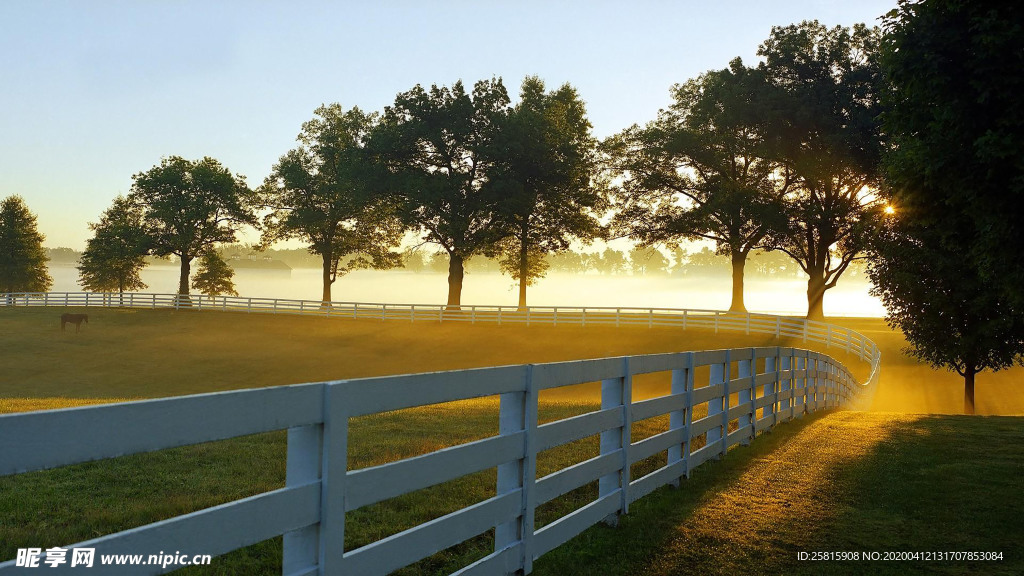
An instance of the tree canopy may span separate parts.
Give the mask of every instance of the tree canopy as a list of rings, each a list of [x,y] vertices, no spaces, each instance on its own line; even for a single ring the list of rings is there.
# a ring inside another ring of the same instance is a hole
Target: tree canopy
[[[568,84],[546,93],[544,82],[535,75],[523,80],[519,103],[512,109],[499,136],[501,155],[495,181],[501,197],[500,217],[509,235],[502,244],[502,269],[519,282],[519,306],[526,306],[526,287],[543,275],[547,267],[544,255],[568,250],[573,239],[588,241],[600,235],[603,230],[596,216],[606,208],[606,198],[595,182],[597,175],[596,141],[591,134],[591,125],[586,115],[586,109],[575,88]]]
[[[714,241],[720,253],[731,255],[733,269],[732,311],[745,311],[743,295],[744,264],[750,252],[761,245],[771,232],[786,228],[782,200],[792,183],[787,170],[783,170],[767,155],[764,101],[765,89],[761,71],[745,67],[738,58],[725,70],[712,71],[672,88],[673,104],[644,128],[636,125],[604,142],[613,168],[622,177],[615,196],[620,208],[613,221],[614,228],[646,244],[663,243],[674,244],[683,239],[705,239]]]
[[[133,176],[134,183],[128,199],[142,209],[144,222],[150,237],[152,253],[159,256],[176,255],[180,258],[179,294],[188,294],[191,260],[218,243],[235,241],[237,232],[243,224],[256,224],[252,195],[242,176],[235,175],[210,156],[193,162],[178,156],[163,158],[159,165]]]
[[[1014,2],[967,2],[956,0],[931,0],[917,3],[904,0],[884,20],[885,34],[883,64],[888,91],[884,93],[886,126],[890,141],[887,166],[897,208],[912,206],[918,218],[937,221],[951,211],[963,216],[958,229],[936,239],[948,248],[965,252],[965,259],[978,263],[981,275],[1004,291],[1004,297],[1015,303],[1015,313],[1024,312],[1024,263],[1016,256],[1024,244],[1024,137],[1024,5]]]
[[[878,101],[879,70],[878,59],[879,30],[859,24],[849,28],[840,27],[828,28],[815,21],[775,28],[757,52],[765,60],[758,66],[772,89],[766,97],[774,158],[790,172],[795,182],[785,208],[790,222],[787,232],[776,237],[774,246],[791,255],[808,276],[808,318],[822,318],[824,291],[833,288],[854,259],[862,256],[867,243],[877,228],[882,210],[877,191],[880,185],[880,107]]]
[[[89,227],[94,233],[93,237],[87,240],[86,247],[80,258],[78,266],[80,283],[86,290],[102,292],[114,291],[121,292],[145,289],[147,285],[141,279],[140,272],[145,266],[150,240],[143,223],[142,210],[125,197],[118,194],[111,206],[102,214],[98,223],[90,223]]]
[[[20,196],[15,195],[5,198],[0,204],[0,292],[44,292],[49,290],[53,281],[49,274],[46,263],[48,259],[42,243],[45,238],[37,229],[37,220]]]
[[[423,231],[423,240],[440,245],[449,256],[448,292],[447,305],[457,308],[460,304],[465,261],[476,254],[496,254],[500,241],[507,235],[498,216],[500,196],[494,179],[501,157],[496,145],[498,137],[508,115],[509,97],[500,79],[476,82],[471,94],[467,93],[461,81],[449,87],[433,86],[428,90],[419,85],[397,96],[393,105],[386,107],[379,126],[374,131],[369,145],[386,174],[381,183],[390,195],[399,201],[404,222]]]
[[[377,115],[354,108],[346,111],[336,103],[317,108],[313,119],[303,124],[298,140],[301,145],[282,156],[260,190],[263,204],[273,210],[264,220],[263,243],[268,244],[281,239],[296,238],[307,243],[310,252],[320,255],[322,260],[322,302],[332,301],[331,287],[338,277],[358,268],[386,269],[400,264],[402,255],[392,250],[400,243],[404,227],[396,215],[397,203],[376,193],[373,184],[373,167],[365,146],[367,137],[376,123]]]
[[[886,17],[881,61],[887,89],[882,93],[888,142],[884,162],[896,219],[877,244],[869,269],[875,292],[886,306],[888,322],[904,332],[915,356],[935,366],[956,370],[965,379],[965,412],[974,413],[975,374],[985,370],[998,370],[1020,362],[1024,351],[1024,298],[1020,289],[1024,268],[1015,256],[1022,247],[1021,222],[1024,164],[1018,152],[1024,142],[1024,110],[1020,96],[1024,83],[1024,8],[1012,2],[977,3],[943,0],[916,3],[904,2]]]

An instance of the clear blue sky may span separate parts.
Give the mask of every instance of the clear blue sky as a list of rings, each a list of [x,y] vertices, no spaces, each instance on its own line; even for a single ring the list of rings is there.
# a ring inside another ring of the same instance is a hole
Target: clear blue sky
[[[162,156],[215,157],[254,186],[260,184],[278,157],[294,145],[297,132],[319,104],[333,102],[377,111],[416,84],[448,84],[500,76],[514,95],[524,75],[537,74],[551,86],[570,81],[585,99],[597,137],[652,119],[668,101],[668,88],[710,69],[723,68],[735,56],[754,64],[757,47],[774,26],[815,19],[829,25],[877,22],[878,17],[896,6],[896,0],[726,0],[599,2],[466,1],[296,2],[89,1],[65,2],[6,0],[0,3],[0,198],[19,193],[37,215],[48,246],[84,247],[88,221],[95,221],[116,194],[129,192],[132,175],[158,164]]]

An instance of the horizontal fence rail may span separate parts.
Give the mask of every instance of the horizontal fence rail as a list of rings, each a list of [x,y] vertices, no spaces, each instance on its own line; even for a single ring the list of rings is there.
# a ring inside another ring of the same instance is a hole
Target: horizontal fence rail
[[[0,475],[9,475],[273,430],[287,429],[287,470],[284,488],[65,547],[95,549],[95,554],[138,554],[173,547],[190,553],[216,555],[279,535],[284,535],[283,574],[290,576],[339,574],[384,575],[493,529],[494,552],[455,572],[460,575],[530,573],[535,560],[600,521],[611,522],[635,501],[664,485],[677,485],[703,462],[724,456],[732,446],[744,444],[778,424],[818,410],[846,405],[862,388],[845,366],[823,353],[787,347],[764,347],[648,355],[347,380],[207,394],[58,410],[0,415]],[[351,418],[419,406],[491,396],[500,399],[497,435],[373,467],[350,469],[347,461]],[[488,469],[496,469],[495,496],[356,549],[345,549],[346,512]],[[601,382],[601,406],[596,411],[539,425],[539,392],[587,382]],[[595,435],[601,439],[598,456],[542,476],[537,475],[537,455],[542,451]],[[592,482],[599,483],[596,499],[538,529],[534,514],[542,504]],[[634,402],[631,385],[635,375],[666,374],[671,385],[667,395]],[[668,430],[637,441],[631,439],[633,423],[668,415]],[[155,566],[104,566],[105,573],[160,574],[175,568]],[[653,457],[660,458],[657,469],[639,478],[631,477],[631,464]],[[0,564],[0,575],[18,570],[12,560]],[[75,573],[66,564],[45,571]]]
[[[132,308],[210,310],[381,320],[513,324],[674,327],[773,335],[778,338],[787,337],[826,345],[856,356],[871,367],[869,375],[862,383],[865,388],[877,383],[881,352],[871,340],[854,330],[822,322],[791,317],[756,313],[737,313],[713,310],[662,308],[611,307],[464,305],[455,307],[446,305],[340,302],[223,296],[142,293],[52,292],[48,293],[0,293],[0,306],[125,307]]]

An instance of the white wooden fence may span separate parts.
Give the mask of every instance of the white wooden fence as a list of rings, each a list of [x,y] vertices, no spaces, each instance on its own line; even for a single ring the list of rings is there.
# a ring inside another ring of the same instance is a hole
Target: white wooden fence
[[[321,574],[382,575],[495,528],[495,552],[456,573],[480,575],[531,571],[533,561],[608,516],[627,513],[630,503],[663,485],[676,483],[696,467],[781,422],[815,410],[843,405],[860,387],[846,368],[823,354],[790,348],[772,347],[678,353],[491,368],[285,386],[0,416],[0,476],[288,428],[287,487],[156,523],[68,546],[96,548],[96,554],[147,554],[169,549],[215,555],[284,534],[284,575]],[[500,395],[499,435],[378,466],[354,470],[347,469],[349,419],[358,416],[449,401]],[[355,550],[344,550],[345,512],[483,470],[497,467],[496,496]],[[596,380],[602,383],[601,410],[541,425],[537,421],[539,391]],[[538,452],[599,433],[601,455],[537,479],[535,470]],[[534,528],[534,512],[539,505],[595,480],[600,482],[598,499],[538,530]],[[632,402],[631,383],[636,374],[670,372],[671,394],[642,401]],[[666,414],[671,418],[668,431],[632,443],[632,423]],[[641,478],[630,478],[630,464],[663,453],[664,465]],[[106,572],[162,574],[160,566],[105,567]],[[695,368],[709,366],[707,382],[695,382]],[[0,565],[0,574],[17,570],[11,560]],[[691,441],[703,436],[704,445],[694,450]],[[46,573],[74,570],[65,564]]]
[[[137,293],[54,292],[50,293],[0,293],[0,306],[128,307],[133,308],[207,310],[316,316],[378,320],[526,324],[633,326],[694,328],[770,335],[793,338],[839,348],[846,353],[855,355],[870,366],[870,375],[864,382],[873,386],[877,381],[881,353],[872,341],[854,330],[826,323],[791,317],[763,314],[694,309],[617,307],[534,306],[524,308],[494,305],[464,305],[456,309],[443,305],[345,302],[332,302],[327,305],[320,301],[219,296]]]
[[[291,576],[322,574],[367,575],[387,573],[494,529],[494,552],[455,573],[463,575],[530,573],[533,561],[603,519],[627,513],[631,503],[659,487],[677,483],[704,461],[724,455],[730,446],[745,443],[774,425],[816,410],[845,405],[863,388],[843,365],[822,353],[785,347],[770,347],[660,354],[350,380],[235,391],[58,410],[0,415],[0,476],[276,430],[288,429],[287,476],[284,488],[69,546],[95,548],[97,554],[148,554],[170,549],[216,555],[284,534],[283,574]],[[347,469],[348,429],[352,417],[489,395],[500,397],[499,434],[488,438],[373,467]],[[484,470],[497,468],[496,496],[351,551],[344,548],[346,512]],[[538,425],[538,394],[544,390],[600,380],[603,396],[599,411]],[[600,434],[600,455],[539,478],[535,465],[538,452]],[[538,506],[596,480],[599,486],[598,498],[538,530],[533,516]],[[670,394],[642,401],[632,401],[632,377],[652,373],[670,374]],[[686,312],[687,321],[717,322],[720,328],[764,331],[769,325],[758,315],[703,315]],[[825,339],[876,363],[878,350],[859,334],[827,328]],[[595,316],[589,310],[573,309],[578,321],[634,323],[643,313],[630,308]],[[633,423],[668,414],[669,430],[633,443],[630,436]],[[631,478],[631,464],[661,454],[664,464],[641,478]],[[111,305],[95,295],[83,304],[66,295],[40,296],[49,305]],[[171,570],[153,566],[105,566],[104,573],[158,574]],[[804,322],[795,334],[819,340],[819,328]],[[153,294],[126,298],[136,307],[147,297],[154,308],[164,301]],[[774,318],[776,334],[793,333],[789,320]],[[6,302],[32,303],[34,296],[8,294]],[[13,560],[0,564],[0,574],[17,571]],[[249,299],[219,300],[224,310]],[[74,572],[66,563],[46,573]],[[448,322],[447,310],[437,314]]]

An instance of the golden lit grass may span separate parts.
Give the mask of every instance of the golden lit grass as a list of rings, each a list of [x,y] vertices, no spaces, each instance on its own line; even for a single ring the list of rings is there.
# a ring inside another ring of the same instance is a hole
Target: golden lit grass
[[[880,319],[835,318],[831,322],[857,330],[875,342],[882,351],[882,368],[880,381],[870,409],[884,412],[961,414],[963,410],[964,383],[962,377],[951,371],[935,370],[904,353],[907,343],[902,334],[892,330]],[[1024,368],[1015,367],[999,372],[982,372],[976,377],[976,413],[980,415],[1024,415]]]
[[[383,322],[187,311],[89,310],[91,323],[78,334],[59,332],[57,309],[0,309],[0,413],[232,389],[368,376],[633,354],[746,346],[801,345],[798,340],[777,342],[771,337],[658,328],[516,326]],[[284,433],[273,433],[0,479],[0,558],[11,557],[16,547],[64,544],[136,526],[279,487],[283,483]],[[352,421],[350,468],[370,466],[485,437],[497,432],[497,400],[488,398],[369,416]],[[354,512],[346,532],[349,547],[368,542],[493,495],[493,469]],[[912,364],[897,353],[902,341],[877,320],[852,320],[853,327],[867,333],[884,347],[883,386],[876,398],[887,401],[887,387],[900,385],[885,380],[889,362],[916,375],[916,386],[924,391],[935,372]],[[280,540],[255,545],[217,561],[212,573],[274,573],[280,570]],[[599,387],[590,385],[542,393],[541,421],[551,421],[594,409]],[[432,573],[452,569],[487,552],[490,540],[485,536],[430,559],[405,573]],[[540,475],[596,455],[597,437],[543,453],[537,461]],[[597,487],[589,485],[538,510],[539,526],[592,499]],[[785,464],[793,460],[788,449],[775,453],[796,423],[759,440],[756,453]],[[634,383],[636,399],[667,393],[668,383],[665,377],[638,377]],[[827,428],[807,437],[808,450],[852,449],[869,439],[844,447],[819,435],[846,432]],[[751,465],[741,449],[710,468],[727,471]],[[778,478],[752,468],[750,482],[801,486],[799,479]],[[634,426],[634,441],[665,429],[664,417]],[[759,498],[757,490],[729,500],[727,508],[749,507]],[[685,492],[703,497],[705,473],[703,467]],[[859,375],[867,374],[863,364],[837,353]],[[654,461],[636,464],[634,478],[657,465]],[[703,517],[710,528],[722,510],[709,509]],[[979,381],[979,407],[992,405],[981,399],[990,392]],[[786,498],[808,498],[810,492],[796,490]],[[1011,395],[1006,409],[1022,411]],[[766,521],[779,516],[762,509]],[[826,468],[804,473],[826,474]]]
[[[5,368],[0,378],[0,398],[80,398],[125,397],[146,398],[306,382],[501,365],[546,362],[636,354],[779,344],[773,337],[670,328],[622,327],[525,326],[357,320],[198,311],[87,309],[91,320],[79,333],[59,331],[59,316],[64,308],[0,309],[0,360]],[[637,398],[667,393],[667,380],[653,380],[650,389],[640,381],[636,387]],[[596,388],[578,388],[545,395],[595,399]],[[863,371],[863,364],[849,357],[850,369]]]
[[[1024,533],[1021,523],[1020,478],[1024,471],[1024,420],[1007,417],[920,416],[881,413],[833,412],[785,425],[756,440],[749,448],[731,451],[726,459],[699,468],[680,490],[663,489],[636,504],[617,530],[597,526],[537,562],[535,574],[547,575],[808,574],[853,574],[962,573],[1019,574],[1024,570],[1024,560],[1018,552]],[[914,552],[912,551],[1002,551],[1004,561],[802,562],[796,558],[799,551]]]

